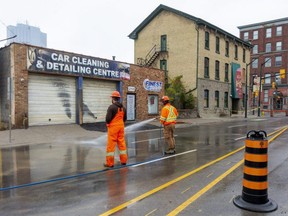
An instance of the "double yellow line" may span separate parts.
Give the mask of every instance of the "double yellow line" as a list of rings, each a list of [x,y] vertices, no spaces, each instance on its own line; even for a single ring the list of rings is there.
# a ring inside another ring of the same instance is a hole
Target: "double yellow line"
[[[108,211],[101,214],[100,216],[108,216],[113,214],[125,208],[130,205],[135,203],[163,189],[168,187],[173,184],[182,180],[187,177],[200,171],[207,167],[208,167],[234,154],[244,149],[245,145],[219,158],[204,165],[181,176],[155,188],[139,196],[120,205]],[[186,208],[189,205],[214,186],[227,176],[237,168],[243,163],[244,159],[240,161],[220,176],[203,188],[190,198],[175,209],[168,214],[169,216],[176,215]],[[267,135],[270,136],[277,134],[269,140],[269,144],[271,142],[288,129],[288,126],[287,126]]]

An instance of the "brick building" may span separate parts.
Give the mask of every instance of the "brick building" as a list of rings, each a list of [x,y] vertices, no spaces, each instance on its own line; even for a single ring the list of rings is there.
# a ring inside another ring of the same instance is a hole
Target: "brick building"
[[[201,19],[164,5],[159,5],[143,22],[130,33],[129,37],[134,40],[134,63],[140,65],[162,69],[165,71],[165,81],[169,83],[169,79],[177,76],[182,75],[186,90],[194,95],[198,112],[200,116],[210,116],[229,115],[231,111],[236,113],[240,110],[244,109],[245,87],[245,70],[246,63],[250,58],[250,44],[216,26]]]
[[[282,110],[287,109],[287,105],[288,87],[287,82],[288,60],[288,18],[283,18],[279,19],[273,20],[241,26],[238,27],[240,31],[240,36],[244,41],[248,41],[253,45],[253,49],[251,49],[250,70],[250,76],[251,78],[250,83],[254,84],[250,90],[251,96],[249,101],[252,106],[260,112],[260,110]],[[262,83],[262,91],[259,90],[260,83]],[[281,72],[286,75],[280,75]],[[262,82],[260,82],[260,76],[261,78]]]
[[[127,107],[127,116],[129,121],[145,120],[159,115],[160,105],[160,99],[164,93],[164,73],[162,70],[137,66],[132,64],[88,56],[56,50],[15,43],[13,43],[8,46],[0,49],[0,119],[1,127],[7,128],[10,121],[13,128],[17,128],[38,125],[63,124],[105,122],[105,117],[108,106],[111,104],[111,94],[113,90],[118,90],[122,96],[124,106]]]

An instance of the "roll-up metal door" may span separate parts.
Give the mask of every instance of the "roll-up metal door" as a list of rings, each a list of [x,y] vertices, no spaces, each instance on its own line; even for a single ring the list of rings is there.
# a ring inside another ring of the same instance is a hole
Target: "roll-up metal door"
[[[83,84],[83,123],[85,123],[104,122],[105,120],[107,109],[111,104],[111,93],[116,90],[116,82],[106,81],[100,80],[84,79]]]
[[[29,124],[30,126],[37,125],[67,124],[76,122],[76,83],[75,78],[71,77],[55,76],[29,74],[28,99],[28,106],[29,114],[28,112]]]

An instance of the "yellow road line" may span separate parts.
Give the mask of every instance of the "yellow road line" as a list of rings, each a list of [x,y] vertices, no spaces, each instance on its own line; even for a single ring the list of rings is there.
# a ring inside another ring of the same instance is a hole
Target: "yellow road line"
[[[232,167],[224,173],[217,178],[195,194],[194,195],[179,206],[168,214],[166,215],[168,216],[172,216],[176,215],[186,208],[189,205],[196,200],[205,193],[222,180],[237,168],[244,163],[244,159],[243,159],[237,163]]]
[[[195,169],[177,178],[170,181],[151,190],[135,198],[116,207],[101,214],[100,216],[108,216],[113,214],[125,208],[130,205],[139,201],[161,190],[175,183],[180,181],[189,176],[202,170],[207,167],[232,155],[244,149],[245,146],[243,146],[234,151],[227,154],[221,157],[217,158],[217,159]]]
[[[276,132],[277,134],[269,140],[269,142],[272,142],[274,140],[280,135],[288,129],[288,127],[283,127],[285,128],[278,129],[280,130],[273,132],[273,134]],[[279,131],[279,133],[277,133],[278,132]]]
[[[237,168],[244,163],[244,159],[243,159],[237,163],[232,167],[228,170],[213,181],[199,191],[175,209],[168,214],[166,215],[169,216],[173,216],[177,215],[182,211],[189,205],[192,203],[209,190],[222,180]],[[276,138],[288,129],[288,127],[287,127],[283,129],[268,141],[269,143],[276,139]]]
[[[284,126],[286,127],[283,127],[267,135],[270,136],[271,136],[275,134],[275,133],[279,133],[278,132],[281,134],[282,133],[286,130],[288,129],[288,126]],[[279,132],[279,131],[280,131],[281,132]],[[278,136],[279,136],[279,135],[278,134]]]
[[[120,205],[101,214],[100,216],[108,216],[113,214],[125,208],[130,205],[135,203],[161,190],[190,176],[204,169],[205,168],[210,166],[234,154],[244,149],[245,148],[245,144],[244,146],[237,149],[223,156],[218,158],[187,173],[162,185],[159,186],[139,196]],[[287,128],[282,129],[283,132],[288,129]],[[274,134],[275,132],[271,133]],[[280,130],[277,131],[280,131],[281,129]]]

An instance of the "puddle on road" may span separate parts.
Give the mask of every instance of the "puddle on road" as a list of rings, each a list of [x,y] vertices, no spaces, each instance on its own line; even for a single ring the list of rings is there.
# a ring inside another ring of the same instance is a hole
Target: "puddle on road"
[[[107,133],[95,139],[89,139],[78,141],[74,140],[71,145],[71,140],[62,140],[55,144],[46,144],[26,146],[21,146],[10,148],[0,149],[0,188],[4,188],[19,185],[27,184],[40,181],[85,173],[99,170],[103,170],[103,164],[105,161],[106,151]],[[152,118],[129,126],[125,128],[125,136],[127,144],[128,156],[129,156],[128,163],[141,162],[162,155],[162,148],[159,139],[155,139],[155,134],[150,133],[145,133],[137,134],[136,131],[143,126],[156,119]],[[119,152],[116,148],[115,155],[115,166],[119,165]],[[159,133],[156,134],[159,138]]]

